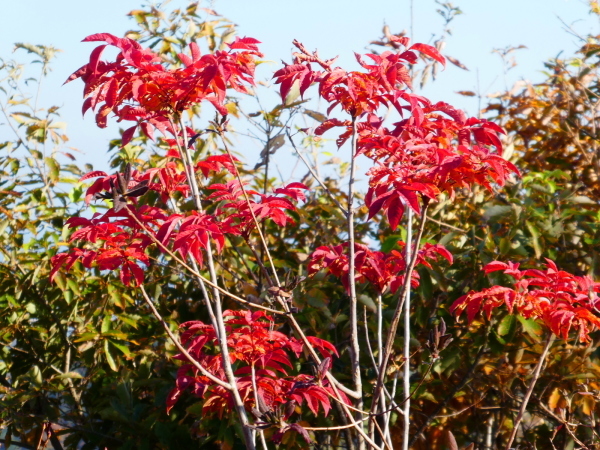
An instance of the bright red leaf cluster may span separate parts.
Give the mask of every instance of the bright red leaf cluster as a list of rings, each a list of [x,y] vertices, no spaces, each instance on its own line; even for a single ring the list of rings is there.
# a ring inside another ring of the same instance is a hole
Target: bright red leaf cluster
[[[95,267],[100,270],[112,270],[119,269],[120,278],[124,285],[129,286],[135,282],[138,286],[144,281],[144,270],[139,264],[146,266],[150,263],[145,250],[152,242],[150,237],[146,234],[129,214],[133,214],[146,228],[151,230],[166,218],[165,214],[158,208],[145,206],[136,211],[127,208],[125,212],[116,212],[112,209],[104,214],[97,213],[90,219],[75,217],[68,219],[67,223],[71,229],[78,228],[70,237],[70,242],[81,241],[92,245],[93,249],[74,248],[67,252],[57,254],[51,258],[52,269],[50,275],[51,282],[58,271],[64,265],[67,271],[79,260],[85,268]]]
[[[185,195],[189,194],[185,173],[179,170],[175,163],[171,162],[161,169],[152,169],[144,173],[134,171],[128,166],[124,174],[109,175],[98,170],[85,175],[81,179],[98,178],[86,191],[86,202],[101,198],[113,200],[113,208],[103,215],[96,213],[92,219],[77,217],[67,220],[70,228],[79,228],[71,235],[70,242],[78,241],[89,244],[102,243],[92,250],[75,248],[68,252],[55,255],[52,259],[52,279],[63,264],[68,271],[76,261],[81,261],[86,268],[96,267],[101,270],[113,270],[121,267],[120,277],[125,285],[131,285],[134,278],[138,285],[143,282],[144,272],[137,262],[148,264],[146,249],[154,242],[146,233],[153,233],[155,238],[171,251],[178,252],[184,260],[190,255],[203,267],[203,251],[208,248],[209,241],[215,244],[214,248],[218,253],[224,248],[226,234],[247,236],[256,227],[248,203],[259,223],[269,218],[282,227],[293,219],[285,212],[297,209],[293,202],[305,199],[304,191],[308,188],[300,183],[291,183],[283,187],[275,189],[274,194],[267,195],[246,189],[247,201],[237,179],[224,184],[214,184],[207,187],[212,192],[206,199],[220,204],[214,214],[192,211],[186,214],[167,214],[159,208],[146,206],[137,209],[127,203],[131,198],[127,188],[143,185],[144,190],[155,190],[168,199],[176,190]],[[224,168],[232,170],[231,159],[227,156],[227,162],[220,156],[211,156],[197,164],[196,169],[208,175]],[[135,215],[145,228],[141,228],[131,215]],[[155,175],[158,179],[158,184],[151,181]]]
[[[309,53],[300,42],[293,41],[300,52],[294,54],[294,62],[274,73],[275,82],[280,85],[280,94],[284,100],[294,84],[298,84],[301,96],[314,83],[319,83],[319,95],[329,103],[328,114],[338,105],[353,118],[357,118],[366,113],[373,113],[382,105],[393,105],[401,113],[402,107],[399,103],[400,98],[412,103],[417,101],[417,97],[397,88],[398,85],[410,86],[410,76],[405,64],[413,64],[417,62],[415,51],[425,54],[445,65],[445,60],[434,47],[423,44],[415,44],[402,53],[385,52],[379,55],[367,54],[374,64],[366,63],[359,54],[355,54],[358,62],[366,72],[348,72],[338,67],[332,67],[334,60],[321,60],[316,53]],[[409,38],[402,38],[398,41],[404,46],[408,46]],[[313,70],[311,63],[317,63],[323,70]]]
[[[314,337],[307,337],[311,344],[325,356],[324,363],[316,375],[289,375],[293,368],[290,355],[299,356],[303,350],[302,342],[273,329],[274,319],[263,312],[237,311],[228,310],[223,313],[231,362],[236,366],[235,374],[240,395],[248,410],[254,409],[257,416],[279,414],[282,422],[272,424],[283,428],[295,410],[294,406],[306,404],[316,416],[321,409],[326,416],[331,408],[330,396],[335,396],[325,377],[325,372],[329,369],[331,358],[338,355],[334,346],[327,341]],[[204,400],[203,407],[204,414],[221,417],[234,409],[231,393],[204,376],[181,354],[175,357],[185,362],[178,371],[176,385],[168,397],[167,404],[169,411],[185,391]],[[213,351],[218,342],[214,327],[198,320],[181,324],[183,331],[181,338],[189,353],[213,375],[227,382],[223,369],[221,353]],[[254,391],[252,376],[253,371],[257,391]],[[259,400],[256,405],[255,394]]]
[[[247,199],[238,181],[232,180],[225,184],[213,184],[207,187],[214,192],[207,196],[207,200],[219,201],[223,202],[216,214],[226,216],[223,223],[246,238],[256,225],[254,218],[260,223],[267,218],[271,219],[278,225],[283,227],[294,220],[285,212],[295,210],[295,204],[290,200],[305,200],[304,190],[308,189],[304,184],[295,182],[274,190],[275,195],[266,195],[251,189],[245,189]]]
[[[130,38],[119,38],[108,33],[100,33],[86,37],[83,42],[107,42],[92,51],[89,62],[79,69],[68,78],[67,82],[80,78],[85,82],[83,113],[90,109],[96,112],[96,122],[99,127],[105,127],[108,115],[112,113],[121,121],[126,120],[139,122],[124,132],[122,139],[124,145],[130,141],[139,125],[147,136],[152,138],[155,127],[164,132],[172,129],[169,122],[178,114],[203,101],[208,101],[223,115],[227,115],[225,104],[227,87],[243,93],[248,93],[247,85],[254,85],[255,58],[262,56],[257,47],[258,41],[252,38],[238,38],[229,45],[229,50],[202,55],[197,43],[190,44],[190,56],[178,54],[183,67],[168,68],[163,65],[161,57]],[[105,62],[100,59],[107,45],[117,47],[120,51],[114,62]]]
[[[600,300],[597,294],[600,290],[600,283],[595,282],[588,276],[578,276],[559,270],[553,261],[546,259],[546,270],[532,269],[520,270],[518,263],[506,263],[495,261],[485,266],[484,271],[488,273],[501,270],[515,280],[514,288],[494,286],[479,292],[472,291],[456,300],[449,311],[459,316],[466,309],[469,324],[481,309],[489,320],[494,309],[504,304],[510,312],[516,311],[524,317],[539,319],[556,335],[566,340],[571,330],[576,330],[580,341],[586,343],[590,342],[589,333],[594,329],[600,327]]]
[[[379,119],[374,117],[360,125],[357,152],[373,160],[375,164],[369,172],[369,189],[365,200],[371,217],[380,212],[384,212],[392,228],[396,228],[407,205],[419,214],[421,201],[435,201],[441,193],[446,193],[453,197],[456,190],[481,185],[492,191],[492,182],[502,187],[510,175],[519,173],[514,165],[501,157],[502,146],[497,134],[503,132],[496,124],[482,119],[466,118],[463,113],[444,103],[426,104],[413,108],[411,117],[394,124],[395,128],[391,130],[383,127]]]
[[[491,190],[491,182],[502,187],[511,173],[519,174],[516,167],[501,157],[502,146],[497,134],[504,131],[494,123],[482,119],[468,118],[464,113],[443,102],[433,104],[425,98],[406,91],[410,87],[410,78],[405,64],[417,63],[416,51],[428,56],[443,64],[445,59],[434,48],[421,43],[410,46],[408,38],[394,38],[399,46],[408,47],[405,51],[397,53],[387,51],[379,55],[367,54],[373,64],[367,64],[359,54],[355,56],[365,72],[348,72],[333,66],[333,60],[322,61],[316,53],[310,53],[299,43],[295,43],[300,52],[296,53],[294,62],[275,73],[276,83],[280,84],[281,96],[285,98],[294,84],[298,83],[302,95],[312,83],[319,83],[319,95],[330,104],[328,114],[338,105],[349,114],[352,120],[329,119],[320,124],[314,131],[318,136],[335,127],[345,128],[336,141],[339,148],[356,132],[357,138],[356,156],[363,153],[376,164],[369,172],[369,189],[366,198],[370,218],[380,212],[384,212],[393,230],[397,227],[407,205],[419,215],[422,201],[436,200],[443,191],[453,196],[456,190],[479,184]],[[383,126],[383,119],[376,114],[380,106],[393,107],[402,117],[391,130]],[[314,71],[310,63],[319,64],[322,70]]]
[[[368,282],[375,288],[378,293],[383,294],[388,290],[394,294],[402,286],[407,265],[404,253],[393,249],[389,254],[379,251],[370,250],[367,246],[355,243],[355,282]],[[346,291],[349,292],[349,262],[347,248],[349,244],[345,243],[332,247],[323,246],[316,249],[311,255],[308,268],[309,275],[313,275],[322,270],[341,279]],[[431,267],[427,259],[435,259],[440,255],[451,263],[454,261],[449,251],[440,244],[435,245],[426,244],[418,251],[417,263]],[[419,272],[413,271],[411,282],[412,287],[418,287]],[[406,243],[399,241],[399,245],[402,249]]]

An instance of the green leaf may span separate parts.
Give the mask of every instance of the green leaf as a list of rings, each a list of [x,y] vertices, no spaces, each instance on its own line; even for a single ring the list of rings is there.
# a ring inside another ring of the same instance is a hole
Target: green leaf
[[[112,353],[113,351],[110,346],[108,340],[104,340],[104,352],[108,363],[110,367],[114,372],[118,371],[118,367],[114,357]]]
[[[56,160],[54,158],[50,157],[45,157],[44,160],[49,171],[48,173],[50,180],[54,183],[58,182],[60,173],[60,166]]]
[[[364,305],[372,312],[376,312],[377,308],[377,307],[373,299],[366,295],[363,294],[358,296],[358,300]]]
[[[69,372],[68,372],[57,375],[56,378],[63,379],[68,379],[66,378],[73,379],[82,379],[83,377],[82,375],[76,372],[71,372],[73,371]]]
[[[103,338],[104,337],[110,337],[123,340],[128,340],[128,336],[127,334],[117,330],[108,330],[102,333]]]
[[[508,205],[494,205],[487,208],[486,209],[483,215],[484,220],[489,221],[495,221],[512,213],[512,207]]]
[[[433,294],[433,285],[431,277],[429,272],[427,268],[421,267],[418,271],[420,278],[418,290],[419,295],[424,302],[432,298]]]
[[[74,279],[68,278],[67,280],[67,284],[71,291],[73,291],[73,293],[77,295],[81,295],[81,292],[78,284]]]
[[[41,387],[43,383],[43,378],[42,373],[38,365],[33,365],[29,371],[31,382],[38,387]]]
[[[524,331],[537,341],[539,341],[542,335],[543,331],[541,326],[538,322],[533,319],[527,319],[517,314],[517,318],[521,324]]]
[[[103,335],[104,334],[111,330],[112,326],[111,316],[109,315],[105,315],[107,316],[104,316],[101,327],[101,331]]]
[[[401,235],[395,234],[394,235],[388,236],[384,241],[381,246],[381,251],[385,253],[389,252],[394,249],[399,249],[398,242],[398,241],[402,239]]]
[[[128,357],[132,354],[131,353],[129,349],[126,345],[122,344],[119,343],[113,340],[108,340],[110,343],[112,345],[119,350],[126,356]]]
[[[138,323],[140,316],[136,315],[128,315],[122,314],[118,316],[121,321],[135,329],[138,329],[139,324]]]
[[[526,225],[531,235],[531,242],[534,249],[536,258],[540,258],[542,254],[542,250],[539,241],[540,232],[538,228],[533,225],[530,221],[526,221]]]
[[[67,290],[66,282],[65,278],[62,272],[58,271],[55,276],[54,281],[57,286],[63,291]]]
[[[515,315],[507,315],[499,323],[497,331],[498,335],[502,336],[506,336],[506,339],[509,343],[515,333],[517,324],[517,320]]]
[[[203,411],[203,405],[201,402],[197,402],[187,408],[186,411],[190,415],[198,417],[202,417],[204,412]]]
[[[61,293],[63,293],[63,297],[69,306],[72,301],[74,296],[72,291],[70,290],[65,290]]]
[[[504,237],[503,236],[500,240],[498,245],[500,252],[501,255],[505,255],[510,251],[511,247],[511,242],[508,238]]]
[[[83,342],[98,339],[100,335],[96,332],[85,332],[80,334],[78,338],[74,339],[73,343],[74,342],[78,342],[76,343]]]

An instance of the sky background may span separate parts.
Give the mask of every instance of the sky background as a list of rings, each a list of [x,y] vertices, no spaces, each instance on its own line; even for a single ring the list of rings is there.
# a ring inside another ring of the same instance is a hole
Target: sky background
[[[477,100],[457,95],[455,91],[470,90],[488,94],[500,91],[521,79],[542,81],[543,61],[558,55],[569,56],[582,44],[581,40],[566,31],[565,24],[581,35],[600,32],[598,18],[589,16],[587,2],[580,0],[458,0],[452,3],[464,12],[451,23],[453,34],[448,39],[444,53],[458,59],[469,68],[468,72],[450,65],[422,93],[435,101],[445,101],[467,110],[470,115],[477,115]],[[61,106],[63,119],[68,125],[69,145],[84,152],[81,162],[92,162],[97,169],[106,169],[108,140],[117,136],[118,125],[113,119],[107,129],[96,129],[92,115],[80,116],[82,85],[80,81],[61,86],[65,79],[87,61],[95,43],[80,43],[89,34],[107,32],[120,36],[136,26],[126,13],[143,5],[141,0],[104,0],[100,2],[87,2],[79,0],[0,0],[0,9],[3,19],[0,28],[0,58],[26,60],[25,52],[11,53],[15,42],[52,45],[62,50],[53,67],[53,72],[43,87],[42,106]],[[364,53],[368,42],[380,37],[383,24],[387,24],[394,33],[411,27],[411,0],[373,0],[369,1],[305,0],[301,2],[281,0],[217,0],[201,4],[206,7],[212,8],[238,25],[240,36],[252,36],[262,41],[261,50],[272,63],[260,66],[256,77],[267,81],[283,60],[290,61],[293,39],[299,39],[309,49],[318,49],[322,58],[340,55],[339,64],[346,68],[356,68],[353,51]],[[439,7],[434,0],[414,0],[413,19],[414,41],[429,43],[442,32],[443,20],[436,12]],[[501,59],[491,50],[524,44],[527,48],[514,53],[518,65],[505,75]],[[248,153],[248,164],[254,165],[259,144],[241,143],[257,147]],[[188,1],[172,0],[166,5],[169,9],[186,6]],[[0,139],[8,139],[8,129],[0,117]],[[272,107],[276,105],[277,97],[273,94],[263,102]]]

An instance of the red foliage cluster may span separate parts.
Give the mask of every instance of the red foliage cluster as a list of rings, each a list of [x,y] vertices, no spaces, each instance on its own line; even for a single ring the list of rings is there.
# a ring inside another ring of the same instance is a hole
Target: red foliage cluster
[[[148,137],[153,138],[153,131],[156,127],[164,133],[167,129],[174,114],[180,113],[204,100],[209,101],[223,116],[228,114],[224,105],[227,87],[247,94],[246,84],[254,85],[255,57],[262,57],[257,47],[258,41],[252,38],[238,38],[229,45],[229,50],[203,55],[195,43],[190,44],[191,57],[184,54],[178,54],[184,67],[164,68],[161,57],[130,38],[119,38],[108,33],[100,33],[85,37],[84,42],[105,42],[120,49],[115,62],[105,62],[99,59],[107,45],[101,45],[92,51],[89,62],[72,74],[66,82],[80,78],[85,82],[83,113],[90,109],[96,111],[96,122],[99,127],[106,127],[108,114],[113,113],[120,120],[137,121],[136,125],[126,130],[123,135],[123,145],[129,142],[139,125]]]
[[[368,282],[375,288],[378,293],[382,294],[389,289],[393,294],[402,286],[407,265],[405,259],[404,253],[394,249],[388,254],[378,251],[373,251],[364,245],[355,243],[355,281],[360,282]],[[346,291],[349,292],[349,265],[347,253],[348,243],[331,247],[323,246],[316,249],[311,255],[308,270],[309,275],[313,275],[321,270],[325,271],[341,279]],[[453,259],[451,253],[440,244],[435,245],[427,244],[418,251],[417,263],[431,267],[427,260],[436,258],[440,255],[452,263]],[[418,272],[414,271],[412,275],[411,283],[412,287],[418,287]],[[406,243],[399,241],[400,247],[404,247]]]
[[[393,230],[398,226],[406,204],[419,214],[421,210],[419,200],[434,201],[444,192],[453,197],[457,189],[470,188],[474,185],[481,185],[492,191],[491,182],[503,186],[511,173],[519,174],[516,167],[500,156],[502,146],[496,134],[503,131],[495,124],[482,119],[464,117],[464,113],[445,103],[426,104],[412,108],[412,116],[395,124],[392,131],[382,126],[377,117],[360,124],[357,153],[364,154],[376,163],[369,173],[369,189],[365,200],[369,210],[369,218],[383,210]]]
[[[314,130],[318,136],[335,127],[342,127],[346,129],[336,140],[339,148],[357,131],[356,155],[363,154],[373,160],[376,165],[369,172],[369,189],[366,198],[370,218],[381,211],[386,215],[393,230],[397,227],[408,204],[417,214],[421,211],[420,201],[436,200],[443,191],[453,195],[456,190],[478,184],[491,189],[491,181],[503,186],[510,173],[519,173],[515,166],[500,156],[502,146],[496,133],[504,133],[496,124],[478,118],[467,118],[464,113],[443,102],[433,104],[424,97],[407,92],[405,88],[410,88],[410,78],[405,64],[414,64],[417,60],[416,50],[444,64],[444,59],[433,47],[423,44],[415,44],[409,47],[409,38],[394,38],[397,44],[408,48],[400,53],[385,52],[380,55],[367,54],[374,64],[366,64],[360,55],[355,56],[366,72],[347,72],[338,67],[332,68],[332,60],[322,61],[316,53],[310,53],[299,43],[295,43],[300,52],[295,54],[294,62],[275,73],[276,83],[280,84],[281,95],[284,99],[294,83],[299,83],[301,95],[314,82],[319,82],[319,95],[329,103],[328,114],[338,105],[351,116],[352,120],[327,119]],[[383,119],[376,115],[379,106],[393,106],[402,118],[391,130],[383,126]],[[310,63],[318,63],[323,70],[314,71]],[[356,121],[365,115],[365,121]],[[411,114],[404,119],[406,110]]]
[[[260,222],[267,218],[269,218],[282,227],[289,223],[293,222],[292,218],[284,211],[289,210],[294,210],[295,207],[291,200],[305,200],[304,190],[309,189],[304,184],[296,182],[291,183],[274,191],[275,195],[266,195],[250,189],[244,189],[248,199],[237,180],[232,180],[225,184],[215,184],[208,186],[208,189],[215,191],[206,198],[209,200],[226,202],[218,209],[217,214],[225,214],[227,218],[223,224],[246,238],[255,227],[254,217]]]
[[[68,271],[78,260],[87,268],[95,267],[101,270],[111,270],[120,269],[120,280],[127,286],[131,285],[134,280],[138,285],[142,283],[144,278],[144,272],[138,263],[148,266],[149,259],[145,252],[146,248],[152,243],[151,239],[128,214],[132,214],[147,228],[151,230],[166,217],[160,208],[145,206],[136,211],[129,210],[130,213],[116,212],[112,209],[104,214],[97,213],[90,219],[79,217],[72,217],[66,221],[70,228],[79,228],[70,236],[70,242],[81,241],[96,245],[94,249],[73,248],[68,252],[57,254],[51,258],[52,269],[50,275],[51,282],[64,264]]]
[[[124,174],[90,173],[81,179],[99,177],[86,192],[86,201],[105,199],[113,201],[112,209],[91,219],[73,218],[67,224],[76,229],[70,241],[84,241],[91,249],[76,248],[52,257],[52,278],[63,265],[69,270],[75,262],[102,270],[119,269],[124,285],[142,284],[149,258],[146,252],[154,240],[187,260],[192,257],[201,266],[210,241],[217,253],[224,248],[227,233],[248,238],[257,223],[270,219],[281,228],[289,224],[296,201],[305,199],[306,186],[295,182],[267,194],[244,188],[238,178],[234,159],[227,155],[212,155],[185,171],[180,169],[181,149],[190,147],[199,135],[179,122],[183,112],[201,101],[209,101],[224,117],[227,88],[244,93],[253,82],[255,58],[261,56],[254,38],[235,39],[228,50],[202,56],[196,44],[190,44],[191,56],[179,54],[182,67],[166,68],[159,56],[134,41],[105,33],[89,36],[84,40],[107,42],[91,52],[90,61],[66,80],[82,79],[85,84],[83,112],[96,110],[96,124],[105,128],[108,114],[137,123],[122,135],[122,145],[129,143],[139,126],[150,139],[157,128],[170,144],[166,165],[139,174],[128,167]],[[406,205],[419,214],[423,203],[436,199],[443,192],[452,196],[457,189],[479,184],[491,189],[492,182],[502,186],[511,173],[518,173],[514,166],[500,157],[499,127],[484,120],[469,118],[445,103],[432,104],[424,98],[406,91],[411,79],[406,65],[417,63],[417,51],[443,64],[445,60],[433,47],[422,44],[409,45],[408,38],[392,38],[407,50],[368,56],[370,63],[355,55],[363,71],[348,72],[309,52],[300,43],[293,63],[274,73],[284,99],[296,83],[302,96],[312,83],[319,84],[319,95],[329,103],[328,115],[338,104],[352,120],[327,119],[314,132],[319,135],[332,128],[343,127],[338,146],[355,136],[356,150],[352,157],[363,154],[373,160],[366,200],[370,218],[383,211],[393,229],[400,223]],[[292,429],[307,437],[307,432],[297,423],[289,423],[290,418],[304,402],[315,416],[322,410],[327,415],[331,407],[329,396],[343,395],[334,392],[326,377],[336,350],[332,343],[310,336],[307,341],[324,356],[314,375],[296,374],[289,355],[301,355],[305,343],[275,330],[274,319],[263,312],[227,311],[223,315],[230,361],[234,365],[237,388],[246,408],[256,415],[255,426],[278,428],[274,438]],[[538,315],[565,337],[571,327],[579,328],[582,340],[588,339],[587,330],[599,320],[591,313],[592,301],[585,302],[581,289],[597,292],[591,280],[568,277],[548,271],[524,271],[512,295],[507,288],[483,306],[488,314],[501,297],[511,308],[535,301],[535,307],[522,307],[525,314]],[[403,285],[407,263],[401,250],[386,254],[355,243],[355,281],[370,283],[378,293],[395,292]],[[176,357],[184,362],[178,371],[176,385],[166,402],[169,411],[185,391],[201,399],[204,414],[221,417],[233,409],[233,393],[203,375],[182,355]],[[192,172],[208,175],[225,169],[237,178],[208,186],[202,201],[213,202],[215,208],[168,215],[161,209],[147,206],[137,207],[137,197],[149,190],[158,192],[164,204],[175,195],[189,197]],[[227,382],[215,327],[195,321],[182,324],[182,341],[194,359],[216,377]],[[341,278],[347,290],[349,282],[348,244],[319,248],[310,257],[309,274],[323,270]],[[428,244],[417,250],[417,263],[429,266],[428,260],[442,256],[452,263],[452,256],[443,246]],[[454,303],[455,312],[467,308],[471,321],[485,298],[471,293]],[[381,106],[395,109],[402,119],[390,130],[376,114]],[[120,50],[114,63],[99,60],[107,44]],[[538,296],[529,286],[544,286]],[[413,272],[412,285],[418,285],[418,273]],[[311,63],[321,67],[314,71]]]
[[[94,244],[101,240],[102,245],[94,250],[75,249],[52,257],[51,280],[64,264],[68,271],[76,261],[81,261],[86,268],[96,267],[101,270],[113,270],[121,267],[120,277],[124,284],[128,286],[135,280],[138,285],[144,281],[144,271],[135,261],[148,265],[148,258],[144,250],[154,242],[146,233],[151,232],[164,246],[178,252],[184,260],[189,254],[202,266],[203,262],[202,250],[207,249],[209,241],[215,242],[217,252],[221,251],[225,243],[225,234],[248,236],[255,223],[242,190],[236,180],[223,184],[211,184],[208,189],[214,191],[207,199],[222,203],[213,216],[196,210],[186,214],[167,214],[159,208],[144,206],[137,209],[126,204],[129,197],[126,187],[139,185],[141,181],[145,189],[155,190],[168,198],[175,190],[189,195],[189,186],[182,184],[186,174],[179,171],[174,163],[168,163],[166,167],[159,169],[152,169],[145,173],[132,172],[128,166],[125,174],[108,175],[104,172],[98,171],[83,175],[82,180],[99,177],[86,191],[86,201],[99,198],[112,199],[114,207],[103,215],[96,213],[92,219],[77,217],[67,220],[70,228],[80,228],[71,235],[70,241],[81,241]],[[274,195],[266,195],[250,190],[246,190],[254,215],[259,223],[269,218],[282,227],[292,220],[284,211],[296,209],[293,201],[306,199],[303,191],[308,188],[300,183],[291,183],[274,191]],[[197,164],[197,169],[205,172],[216,171],[229,165],[222,162],[218,157],[212,156]],[[114,180],[121,180],[125,186],[117,192]],[[158,175],[159,183],[149,183],[154,174]],[[135,215],[145,228],[141,228],[131,215]]]
[[[355,54],[357,61],[367,72],[348,72],[338,67],[332,67],[333,60],[322,61],[316,53],[309,53],[300,42],[293,41],[301,53],[294,53],[294,62],[275,72],[276,83],[280,85],[280,95],[285,99],[294,84],[298,83],[301,96],[312,83],[319,83],[319,95],[329,103],[328,114],[338,105],[352,117],[357,118],[366,113],[374,112],[382,105],[393,105],[400,113],[402,109],[398,101],[401,98],[412,103],[416,102],[418,97],[403,90],[396,89],[398,85],[410,85],[410,76],[405,64],[413,64],[417,62],[417,56],[414,51],[421,52],[445,64],[445,60],[434,47],[423,44],[415,44],[402,53],[385,52],[380,55],[367,54],[374,64],[367,64],[359,54]],[[409,38],[399,38],[398,42],[404,46],[408,46]],[[317,63],[323,69],[316,71],[312,69],[311,63]]]
[[[578,276],[559,270],[553,261],[546,259],[546,270],[532,269],[520,270],[518,263],[506,263],[495,261],[485,266],[486,273],[502,270],[516,281],[513,288],[494,286],[479,292],[472,291],[456,300],[451,307],[450,311],[458,316],[466,309],[469,323],[473,321],[478,312],[482,309],[489,320],[494,309],[504,304],[511,312],[515,310],[524,317],[539,319],[556,335],[566,340],[571,329],[577,330],[580,342],[590,343],[589,333],[595,328],[600,326],[600,300],[597,294],[600,290],[600,283],[596,283],[588,276]]]
[[[324,363],[315,376],[288,374],[293,368],[290,355],[299,356],[303,350],[303,342],[273,329],[274,319],[263,312],[237,311],[227,310],[223,314],[231,363],[236,365],[236,381],[241,398],[248,410],[254,409],[256,415],[263,419],[277,415],[279,420],[271,425],[286,428],[296,406],[305,403],[316,416],[321,409],[326,416],[331,408],[329,397],[336,395],[324,376],[330,365],[330,358],[339,354],[331,343],[315,337],[307,337],[312,346],[319,350],[325,358]],[[171,392],[167,401],[167,410],[171,409],[185,391],[189,391],[195,396],[204,399],[203,408],[204,415],[216,415],[220,418],[232,410],[234,405],[231,393],[204,376],[181,354],[175,358],[184,361],[177,374],[176,386]],[[226,378],[223,370],[221,353],[212,351],[218,344],[215,328],[198,320],[181,324],[183,331],[181,338],[189,353],[213,375],[226,382]]]

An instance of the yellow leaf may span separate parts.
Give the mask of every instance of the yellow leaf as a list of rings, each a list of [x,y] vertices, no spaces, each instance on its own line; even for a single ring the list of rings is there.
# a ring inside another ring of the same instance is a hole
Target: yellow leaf
[[[485,366],[484,364],[483,370],[486,375],[488,375],[494,371],[495,369],[495,367],[494,366],[490,364],[486,364]]]
[[[555,388],[552,392],[548,401],[548,406],[553,410],[557,409],[558,408],[563,408],[566,406],[566,402],[559,389],[560,388]]]
[[[595,400],[593,396],[591,395],[586,395],[582,397],[581,406],[583,413],[587,415],[591,415],[593,413],[595,405]]]

